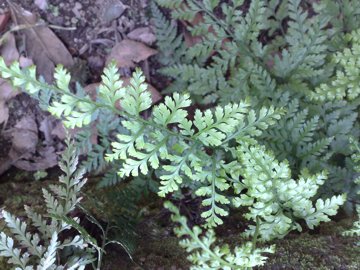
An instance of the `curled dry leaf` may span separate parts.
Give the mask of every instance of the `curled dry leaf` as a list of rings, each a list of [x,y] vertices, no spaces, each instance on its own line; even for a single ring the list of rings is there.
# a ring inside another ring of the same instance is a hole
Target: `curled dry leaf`
[[[8,108],[3,100],[0,100],[0,124],[6,123],[4,124],[6,125],[9,115],[9,111]]]
[[[151,56],[156,54],[158,52],[151,48],[140,42],[135,41],[126,39],[120,42],[113,47],[110,54],[107,58],[107,63],[112,62],[110,61],[115,60],[119,68],[134,67],[141,61],[145,60]]]
[[[4,123],[6,124],[9,117],[9,110],[7,106],[6,102],[17,95],[19,92],[14,90],[10,84],[6,81],[0,78],[0,124]],[[7,65],[9,65],[14,61],[19,59],[19,53],[16,47],[16,43],[14,35],[11,33],[9,33],[0,48],[0,54],[4,59]]]
[[[16,24],[25,26],[27,27],[20,32],[24,34],[25,40],[25,44],[27,55],[33,60],[37,67],[38,74],[43,76],[48,82],[52,81],[54,69],[56,64],[62,64],[68,68],[74,64],[72,56],[60,40],[49,28],[44,25],[37,25],[37,17],[32,13],[23,9],[18,5],[8,1],[10,7],[12,19]]]
[[[7,24],[10,17],[10,13],[9,12],[5,12],[7,13],[0,14],[0,31],[3,31],[5,28]]]
[[[14,35],[11,33],[9,33],[6,38],[4,42],[1,47],[0,53],[2,57],[3,57],[6,64],[9,65],[16,60],[18,60],[20,56],[16,46],[16,43]]]
[[[156,37],[150,27],[141,27],[135,29],[128,34],[127,35],[127,36],[129,39],[139,41],[149,45],[153,44],[156,40]]]

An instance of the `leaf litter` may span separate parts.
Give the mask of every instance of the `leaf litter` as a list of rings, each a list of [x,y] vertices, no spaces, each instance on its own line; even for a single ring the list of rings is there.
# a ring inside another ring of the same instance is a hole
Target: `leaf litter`
[[[17,49],[14,34],[9,35],[0,52],[6,58],[7,64],[17,59],[22,67],[34,64],[37,66],[37,73],[45,78],[48,82],[52,81],[54,68],[58,63],[62,64],[69,69],[75,62],[71,54],[62,42],[48,26],[39,21],[36,15],[18,5],[7,0],[11,13],[0,17],[0,27],[2,21],[8,22],[10,16],[17,30],[24,43],[20,54]],[[56,165],[59,141],[65,140],[65,130],[61,122],[48,115],[30,114],[16,122],[16,125],[9,129],[12,146],[9,152],[9,164],[28,171],[43,170]],[[106,57],[106,63],[114,59],[120,69],[133,68],[139,65],[148,66],[147,59],[158,52],[148,46],[157,40],[150,26],[132,28],[121,35],[129,39],[124,39],[111,46],[111,53]],[[6,120],[9,116],[9,110],[6,103],[19,93],[14,91],[11,86],[4,81],[0,81],[0,124],[3,116]],[[122,4],[120,0],[106,0],[106,7],[116,7],[115,14],[104,9],[101,14],[112,18],[102,20],[108,22],[123,16],[124,12],[131,7]],[[153,104],[162,98],[160,93],[149,83],[149,90],[152,94]],[[47,8],[48,1],[37,0],[33,3],[43,10]],[[85,88],[91,92],[96,88],[99,84],[92,84]],[[129,78],[122,77],[125,87],[129,82]],[[0,175],[5,171],[4,166],[0,166]],[[97,135],[94,129],[94,143]],[[44,137],[45,141],[40,141],[39,137]],[[83,8],[78,7],[79,14]],[[29,122],[29,127],[23,122]]]
[[[38,74],[43,76],[47,82],[51,82],[53,78],[53,74],[56,64],[62,64],[69,69],[74,63],[72,56],[65,46],[49,27],[42,24],[38,24],[38,19],[34,14],[26,10],[14,3],[8,1],[11,12],[11,17],[14,23],[19,26],[24,26],[24,29],[19,31],[24,35],[25,41],[25,47],[27,56],[31,58],[36,66]]]

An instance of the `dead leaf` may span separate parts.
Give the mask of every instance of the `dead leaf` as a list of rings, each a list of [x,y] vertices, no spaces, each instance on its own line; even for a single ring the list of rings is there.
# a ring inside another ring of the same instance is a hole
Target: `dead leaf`
[[[7,24],[10,17],[10,13],[8,12],[7,12],[3,14],[0,14],[0,31],[3,31],[5,28]]]
[[[9,1],[12,19],[17,25],[25,25],[29,27],[20,31],[25,35],[25,45],[27,54],[34,62],[37,67],[38,74],[44,76],[45,80],[51,83],[53,76],[53,72],[56,64],[62,64],[68,68],[75,64],[71,55],[64,45],[54,33],[47,27],[43,25],[34,25],[38,22],[36,16],[30,12],[25,10],[19,6]]]
[[[12,132],[12,149],[16,151],[20,155],[27,153],[31,153],[35,152],[38,141],[38,128],[36,123],[32,116],[25,116],[16,124]],[[14,161],[17,158],[13,158]]]
[[[48,5],[47,0],[35,0],[35,2],[34,2],[37,7],[38,5],[38,8],[42,10],[46,10],[48,7]]]
[[[103,1],[103,0],[98,1],[97,0],[98,4],[101,8],[100,11],[100,16],[101,20],[105,23],[109,23],[115,19],[119,18],[125,11],[129,6],[123,4],[122,1],[118,0],[107,0]]]
[[[40,125],[39,130],[44,134],[45,140],[47,143],[51,143],[53,141],[52,138],[51,134],[52,126],[52,122],[50,116],[47,116],[41,121]]]
[[[21,68],[29,67],[30,66],[35,64],[33,62],[32,59],[22,56],[20,56],[19,60],[19,64]]]
[[[57,137],[61,140],[65,140],[66,136],[66,132],[65,128],[62,123],[61,121],[57,121],[57,122],[54,128],[52,129],[51,134],[52,136],[56,136]]]
[[[0,52],[1,55],[4,59],[6,64],[9,65],[13,62],[19,59],[19,55],[20,56],[16,46],[16,43],[14,35],[11,33],[9,33],[6,38],[4,43],[2,44]]]
[[[3,100],[0,100],[0,124],[5,123],[6,125],[9,115],[9,111],[7,106]]]
[[[18,168],[23,170],[30,171],[34,171],[45,170],[52,167],[56,166],[58,162],[57,159],[57,155],[55,151],[54,147],[48,146],[47,147],[43,147],[38,150],[39,156],[35,156],[28,160],[24,159],[20,159],[13,162],[13,165]]]
[[[127,39],[120,42],[113,47],[111,52],[107,59],[107,63],[112,62],[110,61],[115,60],[119,68],[131,67],[135,67],[137,63],[144,60],[157,53],[157,51],[139,42]]]
[[[141,27],[135,29],[128,34],[127,35],[127,36],[129,39],[139,41],[145,43],[149,45],[153,44],[156,40],[156,36],[155,35],[152,31],[150,27]]]
[[[13,90],[13,87],[6,81],[0,78],[0,101],[4,101],[5,102],[9,100],[19,94],[20,92],[16,90]]]

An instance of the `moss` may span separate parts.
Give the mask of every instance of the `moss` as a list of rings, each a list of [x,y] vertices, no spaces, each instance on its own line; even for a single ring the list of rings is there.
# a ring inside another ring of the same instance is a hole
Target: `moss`
[[[7,263],[7,259],[2,257],[0,257],[0,269],[3,270],[10,270],[12,269],[10,265]]]
[[[336,269],[360,269],[360,249],[355,244],[356,238],[343,237],[339,234],[346,229],[342,225],[350,223],[347,219],[338,223],[334,222],[331,222],[320,227],[319,232],[315,234],[304,233],[300,234],[291,234],[284,239],[275,241],[276,247],[276,253],[271,256],[267,264],[262,269],[321,269],[325,270]]]

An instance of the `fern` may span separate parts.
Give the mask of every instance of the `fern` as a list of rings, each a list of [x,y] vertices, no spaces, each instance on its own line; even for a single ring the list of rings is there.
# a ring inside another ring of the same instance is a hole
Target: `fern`
[[[177,236],[182,237],[186,236],[187,238],[180,241],[180,245],[192,254],[188,256],[188,260],[194,264],[190,269],[246,269],[264,265],[267,258],[261,254],[263,253],[274,253],[274,246],[267,248],[256,248],[250,241],[240,247],[236,247],[232,252],[227,245],[219,246],[215,246],[216,237],[213,230],[208,230],[204,236],[200,236],[202,233],[202,229],[196,226],[191,229],[188,227],[186,218],[180,215],[179,211],[171,202],[166,202],[164,206],[172,212],[172,216],[171,217],[173,221],[180,224],[180,226],[175,228],[174,230]]]
[[[69,217],[82,198],[78,196],[87,179],[82,179],[83,171],[76,171],[78,160],[75,154],[75,149],[70,142],[67,142],[68,147],[64,152],[59,166],[65,174],[59,177],[59,185],[50,185],[50,190],[43,189],[47,215],[42,215],[35,212],[29,207],[25,207],[28,219],[28,222],[23,221],[4,210],[1,212],[4,220],[12,235],[8,236],[2,231],[0,235],[0,256],[7,257],[9,264],[14,265],[18,269],[30,270],[31,269],[62,269],[65,267],[73,269],[84,269],[86,265],[90,264],[94,261],[93,254],[96,247],[96,241],[91,238],[85,230],[78,225],[78,218]],[[62,250],[71,248],[80,252],[78,257],[67,257],[64,264],[59,259],[59,254],[67,254]],[[66,236],[66,231],[72,228],[81,229],[82,234],[71,237]],[[19,244],[17,249],[15,242]],[[91,248],[85,248],[90,244]],[[28,227],[31,223],[32,228]]]
[[[329,150],[329,146],[332,141],[332,137],[324,137],[320,139],[316,139],[315,134],[318,132],[320,124],[318,115],[308,120],[309,111],[306,109],[299,111],[299,100],[295,99],[292,101],[287,101],[290,102],[287,108],[287,115],[280,120],[275,128],[271,128],[265,131],[263,135],[264,141],[268,148],[273,150],[275,152],[277,159],[282,160],[287,159],[290,164],[291,168],[299,171],[306,167],[314,172],[320,169],[323,163],[327,162],[331,155],[327,154]]]
[[[307,226],[311,229],[322,221],[328,221],[330,216],[336,214],[337,208],[345,202],[346,196],[344,195],[334,196],[330,199],[323,200],[318,198],[314,208],[310,199],[317,193],[319,186],[323,184],[326,178],[324,173],[312,176],[305,171],[302,172],[298,181],[291,179],[291,173],[287,162],[280,162],[276,161],[273,155],[265,151],[264,147],[243,144],[237,150],[237,155],[244,167],[242,171],[244,178],[242,182],[236,185],[236,192],[241,195],[233,200],[236,206],[249,206],[249,213],[245,214],[245,218],[255,221],[257,217],[261,219],[259,234],[263,240],[268,240],[286,235],[291,230],[295,229],[302,230],[296,219],[305,219]],[[247,234],[254,234],[255,230],[255,226],[250,226]],[[247,192],[242,193],[243,189]]]
[[[109,176],[114,182],[126,177],[138,177],[142,175],[156,174],[159,178],[158,196],[163,197],[180,192],[182,188],[190,189],[193,195],[202,197],[204,227],[213,228],[223,223],[223,217],[229,215],[231,205],[249,206],[246,217],[257,223],[258,233],[263,240],[282,237],[291,230],[299,229],[298,220],[303,218],[307,223],[308,227],[312,228],[336,213],[338,206],[344,203],[344,195],[334,196],[326,200],[318,199],[314,207],[310,200],[325,180],[323,173],[312,176],[303,170],[298,181],[292,180],[289,167],[286,161],[279,162],[258,143],[270,127],[276,125],[285,112],[282,108],[275,108],[271,106],[253,106],[248,99],[202,111],[196,110],[191,118],[187,109],[192,103],[188,94],[175,94],[165,97],[164,102],[153,107],[150,93],[140,70],[135,71],[128,86],[123,86],[114,62],[105,69],[96,99],[92,99],[79,87],[74,94],[69,88],[70,75],[60,66],[56,68],[55,85],[50,85],[35,78],[35,67],[20,69],[16,62],[9,67],[0,59],[0,74],[34,97],[38,97],[44,89],[49,89],[54,93],[48,105],[48,110],[69,128],[77,127],[87,129],[95,122],[108,123],[115,119],[119,124],[112,127],[97,128],[102,139],[101,149],[97,149],[90,145],[92,151],[98,151],[100,155],[90,156],[90,167],[100,166],[97,162],[105,153],[105,160],[115,167]],[[259,264],[263,263],[263,257],[252,247],[246,245],[236,249],[234,254],[224,259],[236,265]],[[299,117],[299,123],[292,124],[294,130],[293,139],[307,144],[315,129],[318,119],[305,121],[303,117]],[[43,192],[51,215],[58,217],[64,210],[71,211],[79,201],[73,198],[63,207],[50,192]],[[89,136],[85,131],[79,138],[85,147],[89,147]],[[51,191],[63,197],[66,190],[51,186]],[[208,246],[200,255],[205,265],[213,263],[206,259]],[[255,227],[251,226],[247,233],[257,239]],[[152,110],[151,116],[145,119],[142,113]],[[316,148],[308,153],[316,155],[322,149]],[[74,224],[70,224],[82,234],[81,228]],[[61,220],[67,225],[70,221],[62,216]],[[218,253],[214,263],[221,257],[225,254]],[[275,85],[270,78],[266,84]],[[116,169],[120,178],[113,176]],[[187,245],[197,247],[194,241]],[[105,148],[111,143],[111,151]],[[277,191],[283,196],[278,198]],[[43,226],[40,220],[38,226]]]
[[[302,1],[298,0],[248,1],[250,5],[245,5],[243,1],[229,1],[226,5],[219,1],[184,1],[182,5],[168,0],[155,1],[162,7],[170,10],[172,18],[182,20],[193,37],[200,41],[188,49],[186,58],[162,68],[160,72],[174,80],[168,87],[168,92],[187,90],[196,102],[208,104],[216,103],[225,104],[250,98],[252,107],[257,112],[264,106],[282,107],[289,111],[287,115],[257,139],[271,149],[279,160],[288,160],[292,170],[297,175],[305,166],[314,174],[326,169],[329,173],[329,180],[321,190],[332,194],[347,191],[352,196],[354,184],[352,176],[354,172],[347,162],[350,152],[348,142],[348,136],[359,136],[358,112],[359,108],[359,75],[357,69],[359,25],[355,18],[359,16],[359,4],[353,0],[331,1],[323,0],[311,4],[305,9]],[[309,15],[311,8],[315,10],[315,14]],[[159,39],[158,46],[163,43]],[[191,20],[196,17],[195,22]]]
[[[354,138],[350,138],[350,143],[354,152],[352,156],[352,160],[354,163],[354,168],[359,174],[360,170],[360,143],[356,142]],[[353,228],[344,232],[343,235],[348,236],[360,236],[360,219],[353,224]],[[360,183],[360,176],[357,176],[354,182],[359,185]],[[358,205],[356,209],[359,216],[360,218],[360,208]],[[358,191],[358,196],[360,193],[360,191]]]
[[[346,36],[346,40],[352,44],[352,47],[346,49],[342,52],[337,53],[334,58],[334,62],[340,66],[341,68],[338,69],[335,76],[331,80],[331,84],[322,84],[314,90],[316,91],[312,96],[313,99],[322,101],[327,100],[333,100],[335,99],[340,100],[345,99],[349,100],[353,100],[360,96],[360,65],[359,61],[360,51],[360,30],[357,30]]]
[[[157,56],[160,63],[164,65],[171,65],[179,62],[185,56],[185,52],[184,39],[182,35],[178,35],[177,24],[175,20],[168,21],[164,15],[159,9],[155,3],[151,3],[151,9],[154,25],[157,29],[156,34],[157,39],[161,45],[159,47],[160,54]]]

